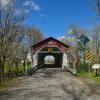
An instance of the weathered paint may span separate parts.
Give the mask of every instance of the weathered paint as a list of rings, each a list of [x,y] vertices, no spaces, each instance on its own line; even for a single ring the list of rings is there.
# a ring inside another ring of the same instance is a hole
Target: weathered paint
[[[49,47],[56,47],[61,48],[59,49],[63,52],[66,52],[68,50],[69,46],[64,44],[56,39],[51,37],[50,37],[46,39],[42,41],[41,41],[36,44],[32,46],[33,50],[33,51],[37,51],[46,46]]]

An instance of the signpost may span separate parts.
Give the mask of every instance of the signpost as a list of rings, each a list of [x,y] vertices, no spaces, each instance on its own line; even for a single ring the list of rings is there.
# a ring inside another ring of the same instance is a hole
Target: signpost
[[[74,54],[74,58],[73,56],[71,60],[73,64],[74,74],[77,74],[76,70],[76,66],[77,58],[75,56]]]
[[[83,35],[81,35],[80,39],[79,37],[80,41],[80,42],[83,46],[83,56],[84,54],[83,60],[83,64],[86,71],[87,71],[86,66],[86,58],[85,60],[86,56],[85,58],[86,53],[85,55],[86,49],[86,45],[90,40],[90,39]]]

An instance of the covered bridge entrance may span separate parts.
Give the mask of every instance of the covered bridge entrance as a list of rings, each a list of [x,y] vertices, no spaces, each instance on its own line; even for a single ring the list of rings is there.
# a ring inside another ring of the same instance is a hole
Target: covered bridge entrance
[[[42,67],[47,68],[63,68],[68,66],[68,62],[67,55],[65,54],[67,51],[69,47],[69,46],[64,44],[56,39],[51,37],[48,38],[43,40],[39,42],[32,46],[33,52],[33,69],[35,70],[39,68],[44,68]]]
[[[48,67],[46,68],[52,68],[53,67],[58,68],[62,67],[62,63],[63,53],[56,47],[45,47],[45,49],[43,49],[43,53],[41,50],[38,54],[38,64],[39,66],[37,67],[46,67],[44,68]],[[49,51],[50,48],[52,51]],[[54,51],[54,50],[58,50],[59,51]]]

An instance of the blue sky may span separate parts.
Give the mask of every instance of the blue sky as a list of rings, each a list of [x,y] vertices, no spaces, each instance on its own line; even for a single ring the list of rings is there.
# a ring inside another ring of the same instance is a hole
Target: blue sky
[[[68,27],[72,24],[76,24],[86,29],[89,29],[91,27],[92,23],[95,18],[95,12],[92,7],[92,3],[91,0],[32,0],[35,2],[39,9],[35,10],[30,12],[29,16],[26,22],[27,25],[31,26],[33,25],[39,28],[42,33],[43,33],[45,37],[47,37],[51,36],[57,38],[64,35],[64,33],[68,31]]]

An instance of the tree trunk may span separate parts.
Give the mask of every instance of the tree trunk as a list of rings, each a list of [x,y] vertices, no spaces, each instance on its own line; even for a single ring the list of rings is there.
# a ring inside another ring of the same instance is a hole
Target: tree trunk
[[[18,57],[16,60],[16,77],[18,77]]]
[[[0,85],[2,81],[1,72],[1,68],[0,70]]]
[[[25,75],[26,67],[25,69],[26,64],[25,63],[25,59],[23,65],[24,69],[24,73]]]

